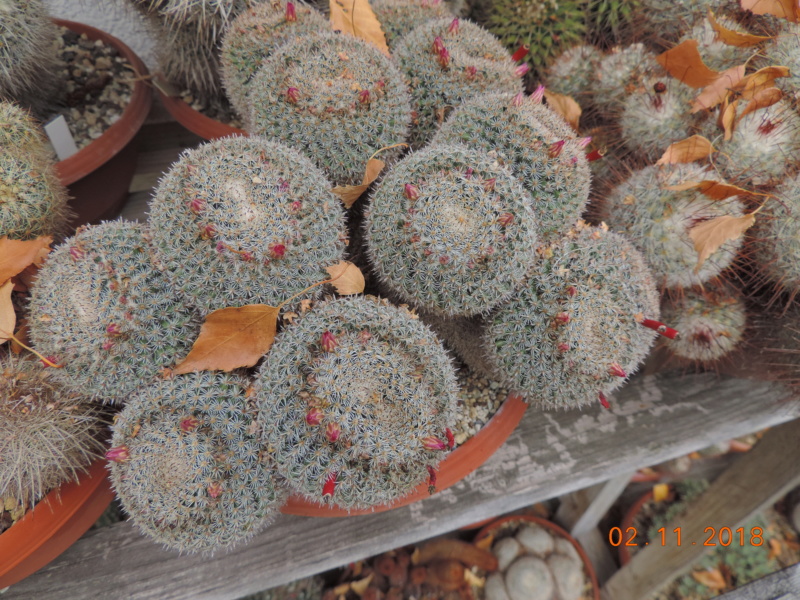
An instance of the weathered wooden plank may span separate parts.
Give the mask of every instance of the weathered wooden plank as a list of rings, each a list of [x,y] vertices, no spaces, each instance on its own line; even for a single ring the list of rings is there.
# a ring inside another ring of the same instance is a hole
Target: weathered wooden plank
[[[693,503],[681,517],[664,526],[670,532],[679,527],[682,535],[664,535],[664,544],[652,544],[640,550],[629,563],[614,575],[603,588],[603,596],[609,600],[638,600],[649,597],[660,590],[691,567],[692,563],[711,548],[704,545],[703,540],[707,539],[706,529],[712,526],[717,533],[722,527],[737,528],[766,506],[774,502],[800,481],[800,420],[794,420],[769,430],[751,451],[743,455],[728,469],[718,477],[704,494]]]
[[[112,589],[116,596],[133,600],[232,599],[325,570],[402,545],[411,544],[494,515],[510,511],[604,481],[618,475],[698,449],[719,440],[732,438],[800,416],[800,400],[788,398],[789,392],[777,383],[739,380],[706,374],[682,377],[650,376],[636,378],[613,399],[610,412],[596,406],[582,411],[544,412],[532,408],[503,447],[484,465],[460,483],[421,502],[384,513],[341,519],[318,519],[282,516],[248,544],[216,557],[182,556],[163,550],[140,535],[126,522],[90,533],[45,569],[11,588],[2,600],[103,597]]]
[[[715,600],[798,600],[800,596],[800,562],[780,571],[771,574],[731,592],[718,596]]]

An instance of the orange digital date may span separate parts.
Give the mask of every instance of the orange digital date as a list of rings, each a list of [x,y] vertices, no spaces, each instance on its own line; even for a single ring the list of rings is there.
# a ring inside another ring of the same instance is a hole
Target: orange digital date
[[[760,546],[764,544],[763,529],[759,527],[744,528],[740,527],[733,530],[729,527],[722,527],[717,530],[715,527],[706,527],[703,532],[707,536],[702,543],[703,546],[729,546],[737,542],[741,546],[748,544],[752,546]],[[658,537],[654,540],[646,541],[640,543],[637,539],[639,535],[636,527],[627,527],[624,532],[620,527],[612,527],[609,531],[608,538],[611,545],[615,547],[622,546],[645,546],[649,544],[667,546],[668,535],[679,548],[682,544],[682,528],[677,526],[669,533],[664,526],[657,530]],[[684,545],[699,545],[695,540],[690,544],[684,543]]]

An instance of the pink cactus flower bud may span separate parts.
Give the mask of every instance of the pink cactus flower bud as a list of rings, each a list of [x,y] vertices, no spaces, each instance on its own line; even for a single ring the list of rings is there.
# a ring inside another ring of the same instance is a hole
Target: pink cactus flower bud
[[[445,48],[442,38],[440,36],[436,36],[433,42],[432,47],[432,53],[439,55]]]
[[[478,71],[477,67],[473,66],[468,66],[464,68],[466,78],[471,81],[475,79],[477,75]]]
[[[311,408],[306,415],[305,420],[308,425],[315,426],[320,424],[324,416],[322,412],[319,408]]]
[[[329,331],[325,331],[322,335],[321,340],[321,346],[324,351],[329,352],[333,351],[338,345],[338,341],[333,333]]]
[[[72,246],[69,251],[71,258],[76,261],[81,259],[85,257],[85,253],[82,249],[77,246]]]
[[[333,496],[335,491],[337,481],[338,473],[336,472],[331,472],[326,478],[323,485],[323,498],[329,498]]]
[[[255,259],[255,255],[251,252],[247,251],[242,251],[244,252],[239,253],[240,258],[245,261],[248,262],[252,261]]]
[[[288,2],[286,6],[285,20],[288,22],[296,22],[297,18],[295,6],[292,2]]]
[[[219,482],[214,482],[207,487],[207,491],[209,496],[213,499],[217,498],[221,495],[223,491],[223,485]]]
[[[376,90],[380,91],[384,90],[386,85],[385,81],[381,79],[376,82],[375,85]]]
[[[567,293],[570,297],[574,297],[577,293],[578,291],[576,287],[574,286],[569,286],[567,289]]]
[[[441,265],[445,265],[449,263],[450,261],[450,257],[446,255],[443,255],[439,257],[439,261]]]
[[[444,47],[438,55],[437,59],[439,63],[442,68],[447,68],[450,63],[450,55],[449,51]]]
[[[329,442],[333,443],[337,441],[341,435],[341,431],[340,427],[337,423],[333,422],[328,424],[325,431],[325,435]]]
[[[615,362],[610,365],[608,370],[610,375],[619,377],[623,378],[627,377],[627,374],[619,364]]]
[[[544,85],[539,85],[534,92],[530,95],[531,100],[538,103],[542,102],[544,97],[545,87]]]
[[[655,331],[661,335],[670,339],[677,339],[681,336],[678,331],[667,326],[665,324],[655,320],[644,318],[638,322],[643,326]]]
[[[460,25],[458,16],[452,20],[452,21],[448,27],[448,33],[453,34],[457,34],[459,31],[459,25]]]
[[[363,90],[358,93],[359,103],[364,104],[369,104],[371,100],[370,95],[370,91],[368,90]]]
[[[369,330],[363,329],[359,334],[359,340],[362,344],[366,344],[372,337],[372,335]]]
[[[412,201],[419,200],[420,194],[418,187],[407,182],[404,186],[404,194],[406,198]]]
[[[290,211],[294,214],[300,211],[302,207],[302,202],[298,200],[296,200],[291,203],[290,207]]]
[[[295,87],[289,87],[285,93],[286,99],[289,103],[295,104],[299,101],[300,95],[299,89]]]
[[[554,143],[549,146],[548,153],[551,158],[557,158],[561,153],[565,144],[565,140],[561,140]]]
[[[447,440],[447,444],[449,449],[453,449],[455,446],[455,438],[452,432],[449,428],[445,428],[445,433]]]
[[[106,333],[109,335],[114,336],[118,336],[122,334],[122,331],[119,325],[115,323],[111,323],[113,324],[108,325],[106,329]]]
[[[474,172],[473,168],[469,167],[465,170],[464,178],[468,180],[471,180]]]
[[[114,341],[109,340],[105,340],[101,345],[102,350],[107,351],[111,350],[115,345]]]
[[[281,243],[274,243],[269,245],[270,256],[274,259],[278,259],[283,258],[286,252],[286,246]]]
[[[521,77],[525,75],[528,72],[530,67],[527,63],[524,63],[515,68],[514,72],[516,76]]]
[[[592,136],[588,136],[578,140],[579,146],[582,148],[584,148],[590,144],[592,140]]]
[[[559,343],[557,347],[560,352],[566,352],[570,350],[570,345],[567,343]]]
[[[437,480],[437,472],[433,466],[428,465],[426,468],[429,474],[429,481],[428,483],[430,488],[435,488]]]
[[[205,202],[203,199],[195,197],[189,203],[189,208],[191,212],[195,214],[199,214],[205,207]]]
[[[483,185],[484,189],[488,192],[494,191],[494,190],[496,186],[496,178],[491,178],[483,181]]]
[[[514,214],[506,212],[501,214],[498,218],[498,222],[501,226],[505,227],[509,226],[513,223],[514,219]]]
[[[610,409],[610,404],[607,398],[603,392],[602,391],[598,393],[598,398],[602,406],[606,409]]]
[[[112,462],[125,462],[130,460],[130,456],[128,447],[123,445],[118,447],[110,448],[105,454],[106,459]]]
[[[512,106],[517,107],[521,107],[525,99],[525,96],[523,92],[519,92],[513,97],[512,102]]]
[[[207,224],[201,227],[200,238],[207,240],[212,238],[216,233],[216,227],[212,224]]]
[[[560,312],[555,316],[555,320],[563,324],[569,323],[570,319],[570,317],[569,313],[565,312]]]
[[[423,445],[426,449],[431,450],[443,450],[447,447],[444,442],[438,438],[434,436],[428,436],[422,440]]]
[[[523,44],[516,50],[512,56],[512,60],[516,63],[526,57],[529,52],[530,47],[526,44]]]
[[[180,421],[180,429],[184,432],[188,432],[192,431],[198,427],[200,423],[198,419],[192,416],[185,418]]]

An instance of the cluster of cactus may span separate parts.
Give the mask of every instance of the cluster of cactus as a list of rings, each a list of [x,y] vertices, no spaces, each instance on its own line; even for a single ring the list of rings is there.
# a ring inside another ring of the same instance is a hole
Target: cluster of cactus
[[[342,209],[323,174],[310,160],[293,149],[257,136],[222,139],[185,152],[160,183],[155,192],[150,217],[152,244],[156,260],[170,282],[170,287],[204,314],[220,308],[256,303],[265,303],[273,306],[325,278],[325,268],[341,261],[344,248],[345,229]]]
[[[55,159],[44,138],[44,134],[28,112],[12,103],[0,102],[0,237],[25,240],[47,235],[59,235],[64,233],[70,213],[67,204],[67,191],[60,181],[55,169]]]
[[[664,46],[675,42],[686,32],[707,16],[709,9],[722,15],[734,15],[739,7],[739,2],[735,0],[638,0],[639,6],[636,15],[637,28],[642,36],[654,46]]]
[[[178,300],[170,282],[152,263],[144,229],[142,225],[117,221],[83,229],[52,252],[40,271],[31,294],[29,323],[31,339],[38,351],[63,368],[53,369],[52,380],[69,390],[93,398],[120,403],[140,385],[153,379],[163,368],[171,366],[186,354],[199,329],[199,318]]]
[[[792,101],[796,107],[800,107],[800,24],[794,23],[786,23],[783,30],[771,42],[766,45],[761,53],[759,62],[761,66],[782,65],[789,68],[789,73],[787,77],[776,80],[776,86],[784,92]]]
[[[265,525],[285,499],[285,493],[274,473],[274,465],[260,443],[254,428],[256,408],[246,395],[248,380],[237,375],[202,372],[157,381],[136,391],[116,419],[109,457],[113,485],[124,507],[136,525],[151,537],[169,547],[185,552],[214,552],[249,538]]]
[[[52,370],[45,368],[40,361],[9,354],[0,358],[0,457],[0,497],[12,498],[24,505],[34,505],[46,492],[74,478],[102,453],[101,433],[107,424],[99,408],[79,395],[66,392],[54,383],[51,377]]]
[[[48,17],[42,0],[4,0],[0,5],[0,99],[14,101],[38,113],[43,112],[53,104],[60,90],[59,65],[57,55],[58,30]]]
[[[452,362],[436,337],[407,311],[391,306],[384,300],[367,297],[333,300],[321,304],[279,335],[266,360],[257,373],[253,391],[260,408],[258,418],[264,442],[270,449],[278,470],[290,486],[313,502],[333,501],[343,508],[363,508],[392,502],[426,481],[435,486],[436,466],[454,444],[451,428],[458,394]]]

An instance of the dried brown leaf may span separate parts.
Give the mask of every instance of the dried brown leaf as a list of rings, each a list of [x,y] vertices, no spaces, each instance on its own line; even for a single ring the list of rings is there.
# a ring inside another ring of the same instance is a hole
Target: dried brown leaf
[[[738,93],[743,99],[752,99],[760,92],[769,88],[774,87],[775,79],[783,77],[787,77],[790,73],[789,67],[777,65],[771,65],[763,68],[741,79],[736,85],[732,87],[733,91]]]
[[[657,56],[657,61],[675,78],[693,88],[702,88],[710,85],[719,78],[720,73],[711,69],[705,65],[698,50],[698,40],[689,39]]]
[[[728,215],[719,217],[697,224],[689,230],[689,235],[698,254],[698,262],[694,270],[696,274],[707,258],[727,241],[738,238],[755,223],[755,214],[750,213],[739,217]]]
[[[797,0],[741,0],[740,4],[742,9],[750,11],[758,15],[768,14],[787,19],[791,22],[796,23],[800,20],[800,7],[796,5]]]
[[[48,236],[43,236],[32,240],[22,241],[9,239],[6,235],[0,239],[0,283],[6,282],[7,280],[23,271],[27,267],[35,262],[39,257],[41,250],[49,247],[52,242],[52,237]]]
[[[709,8],[707,17],[710,25],[717,34],[717,38],[725,44],[736,47],[751,47],[757,45],[762,42],[772,39],[772,36],[759,36],[748,33],[744,33],[728,29],[719,23],[714,16],[713,11]]]
[[[173,369],[174,375],[205,370],[231,371],[237,368],[253,366],[271,348],[276,332],[279,309],[268,305],[254,304],[240,307],[232,307],[216,310],[207,316],[199,334],[188,356]]]
[[[698,571],[693,571],[691,575],[700,584],[714,590],[722,590],[726,588],[726,583],[724,577],[719,569],[708,569],[710,570]]]
[[[712,180],[703,180],[701,181],[687,181],[680,184],[665,187],[664,189],[676,191],[682,191],[690,189],[696,189],[701,193],[714,200],[723,200],[733,196],[742,195],[761,195],[755,192],[734,185]]]
[[[480,539],[474,542],[474,545],[480,549],[485,550],[490,550],[494,542],[494,535],[495,534],[491,533]]]
[[[365,280],[363,275],[359,268],[352,263],[345,261],[340,262],[325,269],[330,274],[331,283],[340,295],[349,295],[363,293],[365,286]]]
[[[658,161],[657,165],[667,164],[686,163],[707,157],[715,151],[710,141],[705,137],[698,135],[694,135],[690,137],[670,145]]]
[[[384,162],[378,159],[370,158],[367,163],[364,176],[360,185],[338,186],[332,189],[332,192],[338,196],[346,208],[350,208],[366,190],[369,186],[378,176],[385,166]]]
[[[360,597],[364,595],[371,582],[374,577],[374,573],[370,573],[367,577],[350,583],[350,590]]]
[[[349,34],[371,43],[380,49],[385,55],[390,56],[384,33],[380,23],[369,4],[368,0],[330,0],[329,4],[330,12],[330,20],[333,30]]]
[[[469,567],[477,567],[486,571],[495,571],[498,567],[496,558],[490,551],[479,548],[475,545],[456,539],[441,539],[428,542],[419,548],[420,553],[416,556],[417,564],[426,564],[443,560],[455,560]]]
[[[579,131],[579,122],[582,112],[582,110],[578,103],[570,96],[559,94],[545,90],[544,95],[549,107],[555,112],[562,116],[575,131]]]
[[[726,141],[731,140],[736,120],[736,112],[738,105],[738,99],[730,103],[725,102],[721,111],[720,124],[724,133],[724,140]]]
[[[19,354],[23,352],[23,347],[19,342],[26,345],[30,345],[28,337],[29,328],[26,319],[21,319],[18,323],[18,328],[14,335],[16,339],[12,339],[10,345],[10,350],[15,354]]]
[[[769,88],[758,90],[753,96],[738,117],[737,121],[746,115],[759,109],[768,107],[778,102],[783,96],[783,92],[779,89],[775,87],[769,87]]]
[[[696,97],[692,105],[691,112],[695,113],[699,111],[709,109],[721,103],[728,95],[731,89],[735,87],[744,77],[746,65],[742,64],[728,69],[722,72],[716,80],[704,88],[702,92]]]
[[[13,304],[11,299],[11,295],[13,290],[13,283],[9,278],[0,288],[0,346],[9,340],[16,324],[16,316]]]

